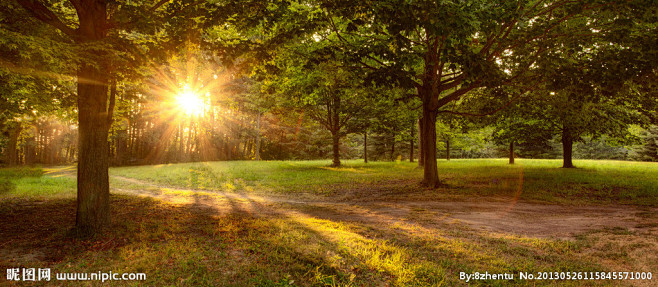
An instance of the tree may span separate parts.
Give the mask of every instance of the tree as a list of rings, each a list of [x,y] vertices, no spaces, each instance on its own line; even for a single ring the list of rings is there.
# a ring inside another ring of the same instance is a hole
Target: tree
[[[58,37],[42,40],[41,45],[48,45],[54,42],[73,47],[77,64],[73,73],[76,79],[79,138],[78,149],[78,189],[76,219],[76,228],[82,235],[96,232],[108,224],[110,220],[109,206],[108,151],[108,133],[111,124],[116,95],[111,88],[116,81],[116,75],[126,67],[130,56],[129,51],[133,51],[132,57],[136,57],[134,48],[126,36],[131,33],[151,32],[156,14],[163,12],[161,8],[168,1],[162,1],[146,6],[142,1],[122,2],[113,2],[102,0],[70,0],[62,5],[34,0],[17,0],[17,2],[31,17],[52,27],[58,32]],[[176,8],[182,10],[187,4],[176,3]],[[168,20],[174,19],[169,15]]]
[[[424,184],[433,187],[440,185],[436,163],[436,118],[441,108],[452,102],[467,96],[469,92],[480,87],[511,86],[531,86],[536,77],[532,77],[533,63],[546,52],[545,41],[577,34],[577,29],[555,32],[572,21],[583,21],[584,16],[600,6],[584,1],[525,1],[492,3],[488,1],[443,2],[429,1],[406,1],[391,0],[378,2],[323,1],[329,25],[334,33],[330,40],[349,55],[354,67],[368,71],[372,80],[381,83],[395,83],[399,86],[416,89],[417,96],[422,102],[421,134],[424,159]]]
[[[551,124],[554,131],[558,132],[561,139],[563,155],[563,168],[573,168],[573,144],[586,135],[595,138],[605,134],[614,137],[623,137],[628,131],[628,124],[647,124],[657,104],[646,94],[630,92],[634,81],[656,75],[656,64],[633,50],[646,48],[646,40],[641,36],[637,39],[618,32],[620,26],[625,32],[636,31],[643,35],[651,18],[656,16],[656,6],[651,6],[650,12],[640,12],[639,7],[633,7],[638,3],[632,3],[627,6],[620,6],[620,11],[603,10],[602,15],[593,15],[588,22],[574,22],[571,26],[580,26],[582,30],[591,30],[585,36],[565,41],[555,42],[551,44],[558,48],[548,52],[536,63],[546,80],[533,93],[532,99],[539,109],[534,109],[534,118]],[[642,17],[636,17],[636,13],[642,13]],[[588,28],[590,22],[595,24]]]
[[[287,67],[286,72],[278,78],[277,84],[283,87],[281,94],[292,97],[290,102],[293,106],[298,107],[312,119],[324,127],[331,133],[332,143],[332,166],[340,166],[340,139],[349,133],[354,131],[356,119],[366,106],[365,91],[359,87],[361,83],[360,79],[350,72],[340,67],[336,62],[333,54],[321,47],[307,46],[309,47],[298,46],[294,53],[285,55],[282,51],[279,58],[284,61],[283,65]]]
[[[658,162],[658,126],[654,125],[648,129],[641,132],[643,144],[637,147],[634,151],[634,155],[633,157],[637,160]]]

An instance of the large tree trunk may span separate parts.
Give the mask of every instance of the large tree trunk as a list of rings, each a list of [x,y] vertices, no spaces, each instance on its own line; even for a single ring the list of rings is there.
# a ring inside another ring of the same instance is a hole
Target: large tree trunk
[[[5,154],[6,161],[8,165],[13,166],[19,163],[18,151],[17,146],[18,148],[18,141],[20,134],[22,130],[22,124],[19,122],[11,124],[10,123],[9,140]]]
[[[79,131],[78,146],[78,189],[76,223],[78,231],[86,233],[93,233],[99,230],[109,222],[109,182],[108,177],[109,155],[108,134],[111,116],[108,112],[108,78],[107,74],[110,67],[104,62],[108,58],[104,51],[92,50],[93,45],[84,45],[90,43],[98,43],[107,36],[107,31],[110,27],[107,22],[107,6],[109,1],[103,0],[88,0],[70,1],[76,10],[78,22],[77,28],[73,29],[60,22],[50,10],[38,1],[19,0],[18,4],[22,6],[36,18],[57,28],[86,50],[84,54],[92,56],[82,60],[77,72],[78,110]],[[95,63],[85,63],[89,61]]]
[[[78,168],[76,229],[84,234],[96,233],[110,222],[109,199],[109,186],[108,167],[109,163],[108,144],[109,121],[107,108],[108,96],[107,76],[94,67],[85,65],[78,70],[78,107],[79,111]]]
[[[368,157],[367,140],[367,132],[364,132],[364,163],[368,163]]]
[[[514,141],[510,141],[509,150],[509,164],[514,164],[514,159],[515,161],[514,154]]]
[[[83,234],[89,234],[97,232],[110,223],[109,192],[109,179],[108,175],[109,159],[109,153],[108,136],[111,119],[111,110],[108,114],[108,71],[110,67],[97,61],[94,65],[83,64],[78,70],[77,89],[78,93],[79,143],[76,229]],[[78,36],[77,42],[94,42],[104,39],[107,35],[107,1],[89,0],[83,2],[77,9],[79,26],[76,32]],[[94,54],[94,58],[102,61],[106,58],[103,51],[87,51]]]
[[[338,131],[333,131],[332,129],[332,146],[333,156],[332,165],[333,167],[337,167],[341,165],[340,158],[339,142],[340,140],[340,132]]]
[[[574,168],[574,166],[572,160],[572,159],[573,138],[569,128],[564,128],[562,134],[563,158],[563,168]]]
[[[436,157],[436,121],[437,111],[424,108],[423,110],[422,125],[422,143],[424,158],[424,174],[422,183],[427,186],[432,187],[438,187],[440,184],[438,173]]]

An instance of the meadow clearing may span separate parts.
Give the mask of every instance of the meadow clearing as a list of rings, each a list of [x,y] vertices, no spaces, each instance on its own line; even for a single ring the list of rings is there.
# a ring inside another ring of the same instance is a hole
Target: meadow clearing
[[[504,159],[438,161],[439,176],[446,185],[437,189],[424,188],[419,183],[422,173],[415,163],[346,161],[342,168],[330,168],[327,161],[293,161],[259,162],[252,161],[208,162],[110,168],[112,226],[100,235],[83,239],[71,236],[70,231],[75,221],[75,169],[71,166],[11,168],[0,168],[0,265],[1,269],[24,267],[47,267],[56,272],[138,272],[147,274],[146,281],[111,281],[111,285],[260,286],[430,286],[483,285],[655,286],[658,275],[658,163],[576,160],[577,169],[561,169],[560,161],[518,159],[516,165],[508,165]],[[612,272],[652,272],[653,280],[521,280],[519,273],[569,272]],[[464,280],[461,273],[465,273],[514,274],[514,280]],[[61,282],[20,282],[22,286],[62,283]],[[74,282],[85,286],[92,282]]]

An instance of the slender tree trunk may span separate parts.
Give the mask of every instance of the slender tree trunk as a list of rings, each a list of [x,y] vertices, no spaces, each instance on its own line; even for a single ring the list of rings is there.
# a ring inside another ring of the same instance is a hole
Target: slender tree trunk
[[[247,152],[250,156],[251,155],[253,151],[254,141],[256,141],[252,139],[248,141]]]
[[[41,131],[40,126],[37,122],[36,124],[34,124],[35,129],[34,144],[35,142],[34,149],[34,159],[36,163],[41,163]]]
[[[410,137],[410,147],[409,160],[410,162],[414,162],[414,145],[415,129],[416,129],[414,121],[411,122]]]
[[[450,161],[450,139],[448,139],[450,138],[446,139],[446,160],[449,161]]]
[[[395,161],[396,160],[395,155],[395,137],[393,137],[393,139],[391,147],[391,157],[390,155],[391,161]]]
[[[232,145],[230,137],[227,134],[225,141],[226,155],[226,159],[228,160],[232,160]]]
[[[332,143],[333,152],[333,157],[332,166],[337,167],[341,165],[340,158],[340,132],[341,128],[340,121],[341,99],[338,93],[334,92],[332,94],[332,109],[329,109],[329,114],[328,115],[330,119],[330,125],[332,136],[333,145]]]
[[[192,119],[191,121],[190,119],[188,132],[186,145],[185,160],[188,161],[191,159],[192,139],[193,126]]]
[[[568,128],[564,128],[562,134],[563,157],[563,168],[574,168],[574,166],[572,160],[572,156],[573,140],[572,135],[569,129]]]
[[[333,156],[332,165],[333,167],[337,167],[341,165],[340,158],[340,132],[337,130],[333,130],[331,131],[332,135],[332,146]]]
[[[183,122],[179,123],[179,128],[178,137],[179,141],[178,156],[178,161],[181,162],[183,161],[184,157],[184,135]]]
[[[367,132],[364,132],[364,163],[368,163],[368,156],[367,139]]]
[[[260,128],[261,115],[260,111],[258,111],[257,116],[257,127],[256,142],[255,157],[257,161],[260,161],[260,147],[261,143],[260,134],[261,133]]]
[[[78,70],[78,94],[79,124],[77,205],[76,228],[84,234],[90,234],[98,231],[110,222],[109,197],[109,185],[108,168],[109,164],[108,143],[109,122],[107,109],[108,95],[107,77],[95,67],[84,65]]]
[[[514,164],[515,159],[514,156],[514,141],[510,141],[509,150],[509,164]]]
[[[424,174],[422,183],[427,186],[432,187],[438,187],[440,184],[438,173],[436,157],[436,121],[437,111],[425,108],[423,109],[422,126],[422,145],[424,157]]]
[[[420,167],[424,167],[425,149],[423,145],[424,134],[423,133],[423,122],[422,117],[418,119],[418,131],[419,129],[418,138],[418,142],[419,146],[418,150],[419,154],[418,159],[418,166]]]
[[[66,155],[66,157],[67,162],[70,158],[71,152],[71,144],[69,143],[66,147],[66,153],[65,157]]]

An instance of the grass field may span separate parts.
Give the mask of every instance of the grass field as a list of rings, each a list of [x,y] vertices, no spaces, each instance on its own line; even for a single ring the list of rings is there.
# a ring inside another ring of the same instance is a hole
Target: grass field
[[[85,239],[74,238],[68,233],[75,221],[75,170],[70,167],[37,167],[0,170],[0,268],[52,268],[53,272],[144,272],[147,281],[113,281],[112,285],[257,286],[438,286],[471,285],[501,286],[516,285],[619,286],[656,286],[658,280],[519,280],[519,272],[591,272],[614,271],[652,272],[658,278],[658,164],[614,161],[574,161],[578,169],[561,169],[557,160],[519,160],[511,167],[504,159],[439,161],[439,175],[447,185],[434,191],[418,185],[423,172],[413,163],[346,161],[343,168],[330,168],[327,161],[255,162],[214,162],[111,168],[110,175],[113,225],[104,234]],[[515,280],[460,280],[460,272],[513,273]]]
[[[439,162],[439,176],[452,188],[448,190],[449,194],[470,196],[509,195],[519,192],[519,184],[522,184],[521,199],[557,202],[565,204],[603,203],[633,204],[658,206],[658,164],[637,162],[576,160],[577,169],[560,169],[560,160],[518,160],[516,165],[508,165],[505,159],[488,159],[484,160],[455,160]],[[284,161],[280,162],[212,162],[117,168],[111,170],[112,175],[134,178],[167,186],[207,190],[277,192],[289,194],[300,193],[330,194],[352,184],[376,184],[402,180],[417,181],[422,178],[422,172],[415,163],[401,162],[377,162],[365,164],[360,161],[346,161],[343,168],[331,168],[323,161]]]

